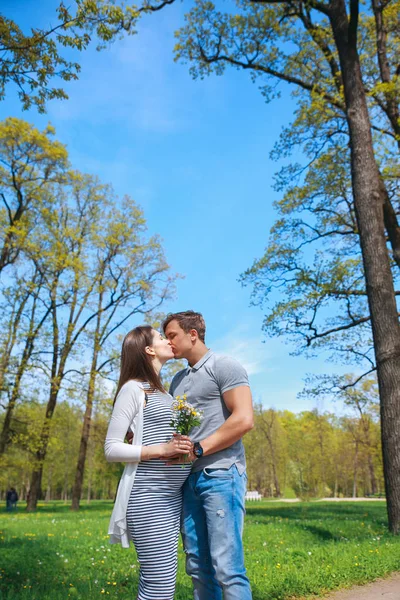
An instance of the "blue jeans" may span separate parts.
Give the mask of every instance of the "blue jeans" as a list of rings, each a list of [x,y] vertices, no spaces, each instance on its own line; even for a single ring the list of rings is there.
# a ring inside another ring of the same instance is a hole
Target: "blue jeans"
[[[252,600],[251,591],[244,564],[242,537],[245,508],[244,503],[247,477],[245,473],[240,475],[235,464],[229,469],[216,469],[206,468],[189,476],[183,487],[182,535],[186,556],[186,572],[192,578],[194,589],[194,600]]]

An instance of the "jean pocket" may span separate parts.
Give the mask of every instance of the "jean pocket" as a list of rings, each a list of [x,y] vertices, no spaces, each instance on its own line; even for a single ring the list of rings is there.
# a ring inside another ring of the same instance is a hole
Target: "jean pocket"
[[[212,478],[225,479],[232,479],[233,477],[233,469],[232,467],[228,468],[212,468],[204,467],[203,470],[204,474],[208,477]]]

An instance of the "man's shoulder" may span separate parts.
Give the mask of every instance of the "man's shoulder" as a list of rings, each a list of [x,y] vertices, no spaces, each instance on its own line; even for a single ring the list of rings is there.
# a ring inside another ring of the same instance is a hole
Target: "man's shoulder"
[[[219,369],[234,367],[236,368],[239,367],[244,368],[242,364],[238,360],[233,357],[229,355],[217,353],[213,353],[211,356],[212,361],[211,364],[214,368]]]
[[[187,370],[186,368],[183,368],[174,375],[171,381],[170,388],[170,390],[175,386],[179,384],[180,380],[182,379],[185,374]]]

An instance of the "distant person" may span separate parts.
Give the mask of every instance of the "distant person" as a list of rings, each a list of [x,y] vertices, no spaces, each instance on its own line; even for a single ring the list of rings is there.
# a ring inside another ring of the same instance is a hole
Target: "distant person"
[[[138,326],[126,335],[122,347],[120,376],[113,410],[105,442],[105,454],[108,461],[126,463],[119,485],[108,531],[111,543],[118,543],[127,548],[131,539],[134,543],[140,566],[138,600],[174,600],[177,569],[177,554],[182,502],[182,487],[190,473],[191,464],[167,466],[166,462],[172,458],[189,454],[193,445],[187,436],[175,436],[171,426],[173,398],[164,390],[159,374],[163,364],[174,357],[170,344],[160,333],[148,326]],[[123,443],[128,430],[134,431],[133,444]]]
[[[19,499],[18,494],[13,486],[7,491],[6,496],[6,510],[9,511],[16,510],[17,508],[17,503]]]
[[[183,487],[182,533],[186,556],[186,570],[194,585],[194,600],[250,600],[252,596],[250,585],[245,570],[242,537],[245,509],[245,497],[247,481],[245,455],[242,440],[243,435],[253,427],[252,399],[246,370],[235,360],[227,356],[216,354],[205,345],[205,323],[201,314],[193,311],[186,311],[168,315],[163,324],[164,332],[171,345],[175,357],[188,359],[188,367],[175,374],[170,387],[170,393],[176,396],[186,395],[189,403],[203,412],[202,422],[189,433],[194,445],[190,459],[194,460],[191,473]]]

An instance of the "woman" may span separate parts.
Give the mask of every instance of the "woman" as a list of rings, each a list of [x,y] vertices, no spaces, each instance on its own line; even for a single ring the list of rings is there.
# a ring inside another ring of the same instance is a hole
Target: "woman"
[[[110,543],[121,543],[123,547],[129,547],[129,539],[133,541],[137,552],[140,568],[138,600],[173,600],[177,568],[177,554],[182,498],[181,488],[190,472],[191,464],[166,465],[167,460],[190,452],[192,445],[188,436],[173,436],[174,432],[170,425],[172,397],[164,391],[159,374],[164,363],[174,357],[169,342],[149,326],[139,326],[128,333],[123,342],[121,358],[121,370],[116,397],[105,443],[105,455],[109,462],[127,462],[120,482],[109,528]],[[134,434],[133,445],[125,444],[124,439],[130,427]]]

